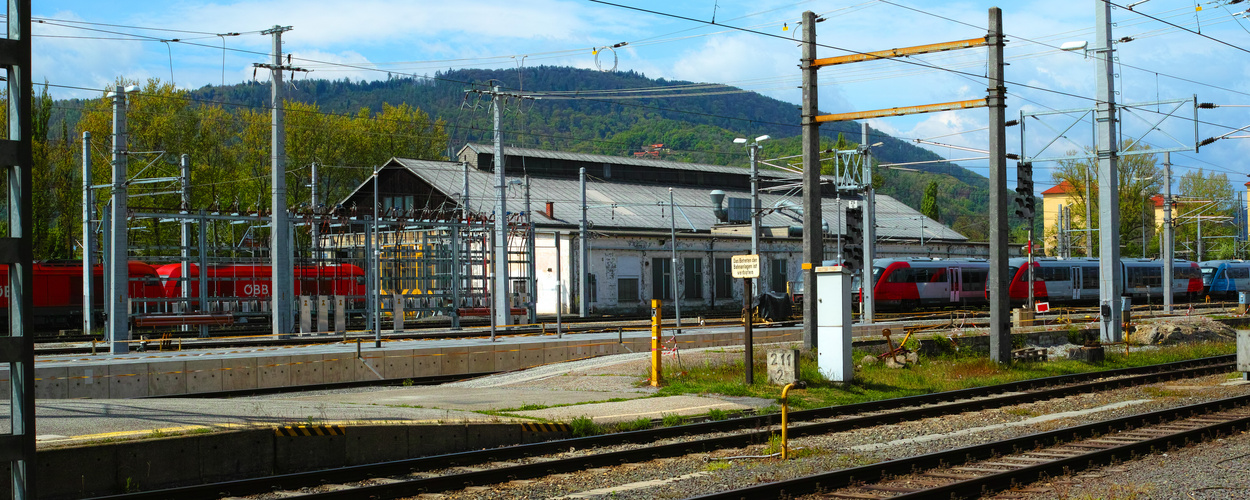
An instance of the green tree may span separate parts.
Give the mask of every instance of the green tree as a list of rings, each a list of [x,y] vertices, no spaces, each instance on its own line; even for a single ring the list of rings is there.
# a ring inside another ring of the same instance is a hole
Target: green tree
[[[1146,243],[1146,256],[1150,255],[1158,246],[1155,236],[1154,205],[1152,197],[1158,193],[1161,187],[1156,155],[1152,153],[1119,156],[1117,170],[1120,217],[1120,232],[1123,256],[1140,256],[1143,251],[1143,233]],[[1092,226],[1098,230],[1099,196],[1096,159],[1061,160],[1052,175],[1056,184],[1066,182],[1073,187],[1070,193],[1073,199],[1071,227],[1075,230],[1090,228],[1091,224],[1085,220],[1086,205],[1095,217]],[[1073,234],[1073,246],[1080,246],[1083,239],[1079,234]],[[1098,239],[1095,232],[1092,253],[1098,254]],[[1139,146],[1132,147],[1132,151],[1147,151],[1149,147]],[[1126,141],[1123,147],[1128,148],[1130,144]],[[1087,186],[1090,199],[1086,200]],[[1055,228],[1045,228],[1048,233]]]
[[[941,221],[937,198],[937,191],[938,187],[936,179],[929,182],[924,192],[920,206],[920,212],[927,217],[936,221]]]
[[[1176,198],[1173,213],[1178,254],[1194,259],[1211,260],[1233,258],[1235,243],[1232,237],[1236,230],[1232,223],[1236,204],[1233,187],[1224,173],[1205,172],[1202,168],[1184,173],[1179,180],[1179,194]],[[1201,223],[1202,255],[1198,256],[1198,232]]]

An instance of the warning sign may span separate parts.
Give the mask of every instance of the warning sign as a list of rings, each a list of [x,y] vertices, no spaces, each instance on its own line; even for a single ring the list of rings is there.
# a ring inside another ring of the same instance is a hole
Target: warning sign
[[[736,255],[732,257],[731,268],[731,274],[732,278],[758,278],[760,274],[759,255]]]

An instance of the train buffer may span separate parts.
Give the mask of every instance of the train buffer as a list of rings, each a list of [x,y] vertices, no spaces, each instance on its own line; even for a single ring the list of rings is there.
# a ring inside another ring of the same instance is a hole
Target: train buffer
[[[164,315],[143,315],[134,317],[134,327],[155,327],[189,325],[209,325],[220,326],[229,325],[234,323],[234,316],[227,314],[207,314],[173,315],[166,314]]]

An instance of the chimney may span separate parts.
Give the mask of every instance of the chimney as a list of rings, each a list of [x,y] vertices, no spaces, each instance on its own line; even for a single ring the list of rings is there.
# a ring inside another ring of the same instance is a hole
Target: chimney
[[[554,202],[550,201],[546,201],[545,212],[546,217],[552,220],[555,220],[554,213]]]

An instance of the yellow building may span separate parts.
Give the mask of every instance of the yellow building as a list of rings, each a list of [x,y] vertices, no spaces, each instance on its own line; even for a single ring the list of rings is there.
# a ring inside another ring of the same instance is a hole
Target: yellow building
[[[1057,255],[1057,224],[1061,207],[1069,205],[1075,206],[1076,201],[1081,197],[1076,195],[1074,186],[1065,180],[1057,185],[1042,192],[1043,235],[1042,236],[1043,248],[1046,255]],[[1085,217],[1084,213],[1074,213],[1069,226],[1074,229],[1080,229],[1085,227],[1084,222]],[[1084,233],[1073,233],[1072,243],[1074,248],[1083,248],[1083,240],[1079,236]]]

